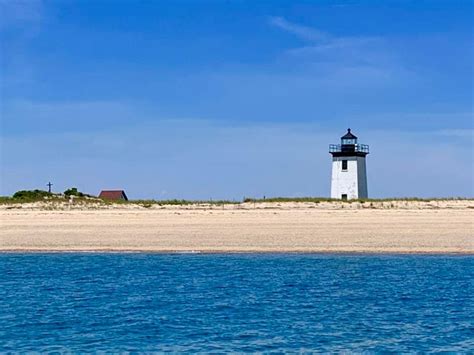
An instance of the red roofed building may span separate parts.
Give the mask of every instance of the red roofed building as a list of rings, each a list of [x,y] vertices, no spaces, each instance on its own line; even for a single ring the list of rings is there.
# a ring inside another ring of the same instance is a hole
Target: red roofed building
[[[102,190],[99,195],[99,199],[100,198],[108,200],[119,200],[128,201],[128,198],[124,190]]]

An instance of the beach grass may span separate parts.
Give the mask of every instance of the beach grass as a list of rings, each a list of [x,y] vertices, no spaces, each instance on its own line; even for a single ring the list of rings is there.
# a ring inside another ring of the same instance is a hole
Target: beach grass
[[[252,203],[261,203],[265,202],[274,203],[297,202],[308,202],[312,203],[331,202],[343,202],[347,203],[358,202],[364,203],[365,202],[394,202],[398,201],[417,202],[443,201],[448,200],[470,200],[473,198],[459,197],[436,197],[430,198],[408,197],[379,198],[357,199],[352,199],[346,200],[336,199],[324,197],[270,197],[268,198],[244,198],[243,202]]]
[[[183,205],[206,204],[213,205],[236,204],[241,203],[241,201],[219,200],[194,200],[176,199],[158,200],[150,199],[130,200],[126,201],[122,200],[110,200],[89,196],[85,197],[74,197],[74,203],[95,204],[103,204],[107,205],[114,204],[134,204],[146,206],[157,205]],[[68,202],[70,197],[60,194],[51,194],[49,195],[31,195],[19,197],[5,196],[0,196],[0,204],[16,204],[40,202]]]
[[[110,205],[114,204],[125,205],[133,204],[145,207],[150,207],[156,205],[162,206],[167,205],[179,206],[200,205],[211,205],[215,206],[230,205],[234,205],[244,203],[320,203],[324,202],[329,203],[356,203],[407,202],[453,201],[456,200],[472,200],[472,198],[460,197],[435,197],[431,198],[409,197],[379,198],[360,199],[344,200],[325,197],[271,197],[261,198],[245,197],[242,201],[220,200],[198,200],[176,199],[157,200],[155,199],[142,199],[123,201],[125,200],[108,200],[89,195],[82,196],[74,196],[74,204],[91,204]],[[70,201],[70,196],[41,191],[41,193],[32,193],[16,194],[13,196],[0,196],[0,204],[16,204],[42,202],[53,203],[65,203]]]

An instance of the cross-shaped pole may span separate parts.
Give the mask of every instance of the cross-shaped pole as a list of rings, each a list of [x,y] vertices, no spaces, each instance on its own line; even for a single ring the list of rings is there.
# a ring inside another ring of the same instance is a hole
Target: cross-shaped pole
[[[51,193],[51,186],[54,185],[50,182],[47,182],[49,183],[45,186],[48,186],[48,192]]]

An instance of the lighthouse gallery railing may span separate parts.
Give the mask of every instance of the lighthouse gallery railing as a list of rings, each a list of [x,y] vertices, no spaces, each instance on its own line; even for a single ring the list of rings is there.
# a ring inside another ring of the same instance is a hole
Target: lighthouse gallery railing
[[[369,153],[369,146],[365,144],[346,145],[336,144],[330,144],[329,147],[329,153],[350,152],[354,152]]]

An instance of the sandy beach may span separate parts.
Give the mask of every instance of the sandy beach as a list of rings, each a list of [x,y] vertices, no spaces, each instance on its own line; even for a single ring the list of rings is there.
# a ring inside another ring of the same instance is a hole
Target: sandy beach
[[[21,208],[1,207],[0,212],[1,225],[0,236],[0,251],[132,251],[155,252],[356,252],[379,253],[455,253],[474,254],[474,210],[472,201],[438,201],[434,203],[405,202],[381,203],[366,208],[361,204],[270,203],[227,205],[222,207],[197,205],[185,206],[154,206],[147,208],[132,205],[112,206],[101,209],[80,208],[47,210],[44,206],[26,205]]]

